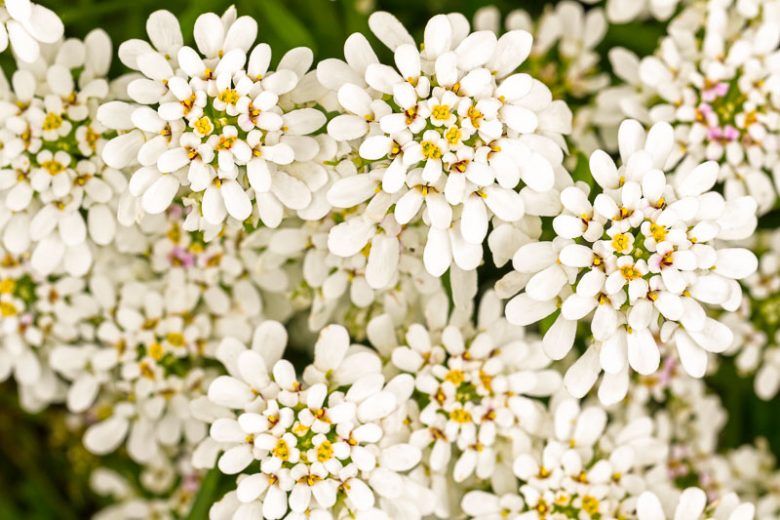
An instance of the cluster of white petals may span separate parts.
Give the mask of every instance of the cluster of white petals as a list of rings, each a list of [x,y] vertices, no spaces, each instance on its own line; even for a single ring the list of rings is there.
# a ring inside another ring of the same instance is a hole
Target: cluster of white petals
[[[710,191],[717,180],[717,163],[705,162],[684,173],[679,171],[668,183],[663,169],[673,146],[673,128],[664,122],[654,125],[646,135],[640,124],[629,119],[620,126],[619,139],[622,163],[619,169],[605,152],[598,150],[590,156],[590,167],[598,193],[593,197],[588,186],[572,186],[561,192],[562,213],[552,220],[556,239],[522,245],[513,258],[514,271],[505,284],[523,291],[507,303],[507,319],[518,325],[527,325],[555,314],[555,320],[545,334],[545,351],[552,359],[563,359],[573,347],[578,322],[592,314],[591,325],[592,342],[580,359],[567,371],[566,384],[574,396],[582,397],[590,390],[602,369],[605,373],[599,396],[607,404],[623,399],[629,387],[629,368],[647,376],[659,370],[661,355],[657,339],[676,345],[684,369],[693,377],[703,377],[707,366],[707,352],[723,352],[731,344],[732,330],[706,314],[705,305],[736,311],[743,300],[739,281],[756,271],[757,259],[749,249],[720,247],[718,240],[747,238],[755,229],[755,202],[750,196],[726,202],[718,192]]]

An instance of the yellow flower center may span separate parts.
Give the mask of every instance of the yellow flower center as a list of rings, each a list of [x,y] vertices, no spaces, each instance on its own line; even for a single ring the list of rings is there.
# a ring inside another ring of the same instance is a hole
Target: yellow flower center
[[[650,232],[652,236],[657,242],[661,242],[665,240],[667,236],[667,230],[665,226],[659,225],[651,222],[650,228]]]
[[[164,350],[161,344],[156,341],[149,346],[148,353],[150,357],[156,361],[158,361],[162,358],[164,354]]]
[[[289,447],[287,443],[284,439],[279,439],[276,444],[272,451],[273,456],[283,461],[287,461],[290,456],[290,451]]]
[[[12,303],[8,302],[0,302],[0,315],[4,317],[8,317],[13,316],[17,314],[17,309]]]
[[[327,440],[325,440],[318,446],[316,452],[317,459],[321,464],[329,460],[333,457],[333,448],[331,442]]]
[[[621,233],[614,236],[611,243],[612,246],[615,251],[621,253],[626,253],[630,252],[631,240],[631,236],[625,233]]]
[[[239,94],[236,90],[232,89],[225,89],[219,93],[218,97],[219,101],[229,105],[235,105],[239,99]]]
[[[210,135],[214,129],[212,122],[208,116],[204,116],[197,120],[194,124],[194,129],[200,134],[204,136]]]
[[[450,414],[450,419],[458,423],[464,423],[471,422],[472,418],[471,414],[467,411],[461,408],[453,410]]]
[[[441,104],[439,105],[435,105],[432,110],[432,117],[439,121],[445,121],[451,117],[451,110],[449,106]]]
[[[585,495],[582,499],[582,509],[587,513],[591,515],[595,514],[599,512],[599,503],[598,499],[590,495]]]
[[[45,169],[51,176],[55,176],[62,172],[65,168],[60,162],[53,160],[49,160],[41,163],[41,167]]]
[[[13,279],[7,278],[0,281],[0,293],[4,294],[8,294],[12,293],[16,285],[16,283]]]
[[[217,144],[215,148],[218,150],[230,150],[234,144],[237,140],[237,136],[228,136],[222,135],[224,136],[220,136],[219,142]]]
[[[641,273],[632,265],[628,265],[620,268],[620,271],[623,277],[628,281],[630,281],[641,277]]]
[[[451,370],[446,374],[445,379],[446,381],[450,382],[456,386],[460,384],[465,380],[465,376],[463,372],[459,370]]]
[[[443,155],[441,150],[433,141],[425,140],[421,142],[423,156],[429,159],[440,159]]]
[[[178,347],[184,346],[185,340],[183,334],[175,332],[171,332],[166,335],[166,341],[172,345]]]
[[[44,131],[50,131],[55,130],[61,127],[63,123],[63,118],[58,114],[52,113],[48,113],[45,118],[42,127]]]
[[[450,145],[455,145],[459,143],[462,135],[462,131],[456,126],[451,126],[445,133],[445,138]]]

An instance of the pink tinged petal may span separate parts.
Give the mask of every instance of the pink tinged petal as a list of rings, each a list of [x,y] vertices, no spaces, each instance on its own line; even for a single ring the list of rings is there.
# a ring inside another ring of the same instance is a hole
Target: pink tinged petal
[[[700,378],[704,376],[707,366],[707,352],[696,344],[685,331],[679,328],[674,337],[675,343],[682,365],[685,370],[691,377]]]
[[[637,372],[642,375],[649,375],[656,372],[660,364],[660,351],[651,332],[647,329],[633,330],[627,334],[627,339],[628,359],[631,367]]]
[[[497,186],[491,185],[483,189],[485,195],[483,199],[485,204],[492,212],[498,218],[506,222],[515,222],[521,219],[525,213],[523,198],[517,192]]]
[[[553,313],[557,308],[555,301],[546,301],[540,302],[530,298],[526,293],[521,293],[509,301],[505,310],[507,320],[514,325],[524,326],[532,324],[537,322]]]
[[[572,348],[576,334],[577,322],[565,319],[562,315],[559,315],[553,324],[544,335],[542,344],[544,352],[550,359],[557,360],[563,359]]]
[[[142,206],[145,212],[151,214],[159,214],[166,210],[170,205],[179,188],[179,181],[174,177],[170,175],[163,175],[153,182],[144,193],[142,199]]]
[[[739,280],[743,279],[756,272],[758,265],[757,257],[754,253],[746,249],[740,248],[730,248],[728,249],[721,249],[717,251],[717,259],[715,266],[714,272],[728,278]]]
[[[579,357],[571,367],[566,371],[564,378],[564,386],[571,395],[577,398],[582,398],[592,388],[596,381],[601,370],[598,352],[594,347],[589,347],[583,355]]]

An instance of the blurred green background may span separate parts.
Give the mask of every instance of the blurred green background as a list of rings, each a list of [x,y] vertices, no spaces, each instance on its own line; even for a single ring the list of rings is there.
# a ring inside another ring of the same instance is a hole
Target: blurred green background
[[[115,46],[128,38],[146,38],[145,21],[148,14],[163,6],[179,17],[187,43],[192,41],[192,25],[199,14],[208,11],[221,12],[234,3],[241,14],[254,16],[259,21],[259,40],[272,45],[276,61],[288,48],[307,46],[313,49],[316,59],[342,55],[343,40],[354,31],[367,32],[367,15],[374,10],[387,10],[397,15],[413,33],[420,34],[429,16],[440,12],[459,11],[471,18],[477,9],[486,5],[497,5],[503,14],[519,7],[537,15],[548,5],[556,3],[537,0],[497,0],[493,2],[469,0],[241,0],[234,2],[223,0],[169,0],[163,3],[153,0],[41,0],[40,3],[57,11],[66,25],[66,35],[82,37],[94,28],[101,27],[111,35]],[[0,519],[86,519],[101,505],[101,501],[90,493],[87,483],[89,471],[97,461],[80,446],[78,440],[67,434],[65,413],[55,409],[36,415],[25,414],[16,405],[17,398],[13,385],[7,382],[0,386]],[[753,396],[752,381],[737,376],[731,363],[727,361],[709,384],[721,397],[731,419],[721,436],[723,449],[731,448],[763,436],[769,440],[775,454],[780,453],[780,399],[765,404]],[[612,46],[623,46],[642,54],[653,52],[664,29],[660,23],[643,22],[611,27],[601,47],[602,55]],[[5,55],[0,61],[7,75],[12,71],[9,58]],[[201,518],[207,508],[200,508],[193,518]],[[113,71],[118,74],[123,69],[115,62]],[[209,487],[217,484],[207,479]]]

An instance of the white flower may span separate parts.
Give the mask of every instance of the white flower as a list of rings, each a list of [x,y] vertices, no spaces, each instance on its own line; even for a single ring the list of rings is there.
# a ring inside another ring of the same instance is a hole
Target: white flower
[[[285,518],[288,513],[301,514],[311,509],[340,510],[356,515],[371,510],[377,499],[375,494],[396,499],[401,491],[393,485],[403,483],[399,474],[413,468],[420,459],[420,451],[408,444],[383,442],[382,420],[395,412],[412,391],[411,377],[399,375],[386,384],[377,364],[376,371],[359,371],[357,362],[365,365],[365,357],[351,361],[348,352],[349,338],[344,327],[331,326],[323,330],[315,348],[315,361],[304,373],[305,385],[299,381],[291,364],[279,359],[284,349],[284,330],[279,323],[266,322],[256,331],[252,350],[228,339],[221,344],[219,355],[232,375],[217,378],[209,388],[209,400],[240,411],[236,418],[219,418],[211,425],[210,436],[225,449],[217,465],[222,473],[239,474],[256,461],[260,464],[239,477],[233,508],[238,515],[260,510],[265,519]]]
[[[735,493],[727,494],[715,505],[708,507],[708,499],[704,491],[695,487],[684,489],[680,496],[679,501],[673,509],[673,518],[688,518],[692,520],[703,519],[752,520],[755,514],[755,505],[745,502],[741,504]],[[639,520],[664,520],[669,517],[665,514],[662,504],[656,495],[648,491],[639,496],[637,503],[637,516]]]
[[[431,19],[426,26],[424,51],[417,51],[412,39],[396,19],[385,13],[374,13],[370,24],[373,31],[394,53],[395,67],[380,64],[361,37],[350,38],[344,48],[349,63],[329,59],[318,66],[317,76],[321,83],[336,92],[340,104],[348,114],[337,116],[328,125],[328,134],[338,141],[361,140],[355,144],[359,161],[368,164],[369,170],[338,180],[328,192],[328,199],[335,207],[352,207],[365,201],[393,197],[395,219],[403,225],[421,216],[430,229],[424,258],[426,269],[436,277],[444,273],[453,261],[463,270],[473,270],[482,260],[481,246],[488,233],[489,221],[493,216],[508,223],[520,220],[526,212],[524,198],[552,190],[556,183],[556,170],[561,161],[561,135],[569,131],[571,115],[563,102],[553,101],[548,88],[526,74],[512,74],[530,52],[531,36],[523,30],[512,31],[499,38],[489,31],[459,34],[455,22],[442,14]],[[369,53],[365,62],[349,61],[358,48]],[[380,187],[382,191],[368,192],[368,185]]]
[[[640,59],[624,49],[612,49],[610,56],[616,73],[631,86],[626,90],[605,91],[603,98],[606,102],[603,112],[611,111],[648,122],[666,121],[674,125],[676,145],[666,167],[674,167],[684,176],[702,161],[713,160],[719,163],[718,181],[723,182],[726,199],[732,200],[747,194],[755,197],[761,214],[771,209],[777,198],[777,160],[780,147],[780,119],[777,115],[778,99],[773,87],[779,80],[777,22],[770,7],[763,16],[756,9],[743,14],[742,2],[731,5],[713,3],[705,11],[692,8],[674,20],[672,33],[663,40],[655,54]],[[608,107],[610,99],[619,100],[618,113]]]
[[[64,30],[63,24],[57,15],[48,8],[34,3],[29,0],[6,0],[0,10],[0,52],[5,51],[9,44],[18,58],[23,62],[32,63],[38,59],[40,52],[40,43],[54,43],[62,37]]]
[[[99,116],[107,125],[121,133],[104,147],[103,156],[107,163],[118,168],[133,166],[126,212],[129,221],[143,214],[160,214],[178,197],[192,201],[204,221],[189,220],[198,229],[221,225],[228,216],[239,223],[251,218],[257,206],[257,217],[267,226],[278,227],[286,209],[302,212],[312,201],[310,184],[317,182],[309,163],[318,153],[319,143],[309,136],[325,123],[325,117],[319,110],[298,104],[295,92],[313,58],[309,49],[295,49],[283,57],[278,71],[268,71],[272,50],[263,43],[251,49],[257,33],[256,21],[243,16],[231,22],[230,10],[222,21],[213,13],[201,15],[194,26],[198,50],[182,45],[177,22],[164,12],[154,13],[150,19],[150,37],[158,49],[134,41],[126,44],[124,61],[139,70],[145,76],[128,83],[128,96],[138,104],[115,102],[101,106]]]
[[[516,324],[529,324],[561,310],[548,334],[553,334],[555,346],[547,350],[556,358],[563,357],[573,345],[575,322],[592,314],[591,329],[594,341],[585,354],[567,371],[566,385],[575,396],[583,396],[592,386],[602,368],[606,372],[601,399],[610,402],[622,399],[627,389],[629,366],[641,374],[655,373],[661,360],[656,335],[664,342],[674,339],[685,371],[700,378],[707,367],[706,351],[723,352],[731,343],[731,331],[721,323],[706,316],[703,305],[717,305],[732,312],[738,308],[743,294],[737,281],[751,275],[758,265],[754,254],[746,249],[718,247],[717,238],[745,238],[755,227],[752,199],[727,201],[711,190],[717,176],[717,166],[714,162],[703,163],[686,175],[679,174],[668,184],[662,169],[672,148],[672,129],[666,124],[655,124],[647,135],[636,121],[625,121],[620,130],[622,165],[619,170],[607,154],[597,150],[590,158],[591,171],[601,191],[590,203],[586,188],[569,187],[560,194],[565,211],[553,221],[557,242],[524,245],[513,258],[517,270],[531,275],[521,286],[525,291],[507,303],[507,319]]]

